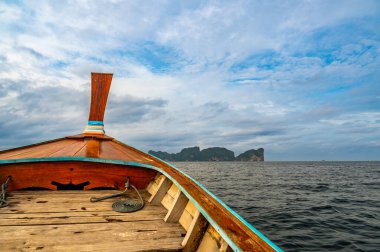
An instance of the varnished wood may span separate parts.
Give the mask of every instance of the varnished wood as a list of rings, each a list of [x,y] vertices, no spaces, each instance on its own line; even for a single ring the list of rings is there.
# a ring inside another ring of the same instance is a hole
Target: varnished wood
[[[154,194],[150,197],[149,201],[151,205],[156,205],[160,204],[162,200],[171,186],[172,184],[172,183],[168,178],[164,178],[166,179],[161,180],[157,190],[155,194]]]
[[[29,158],[38,157],[46,157],[51,155],[57,152],[63,148],[68,147],[77,142],[76,140],[61,138],[63,139],[58,139],[54,141],[49,141],[34,145],[30,145],[18,148],[8,150],[0,152],[0,160],[13,159]]]
[[[100,155],[100,144],[101,142],[97,139],[89,139],[87,140],[86,149],[86,157],[98,158]]]
[[[182,243],[183,248],[183,252],[191,252],[196,251],[197,247],[198,248],[199,244],[203,237],[204,233],[207,228],[208,223],[207,221],[199,211],[197,211],[190,226]]]
[[[146,188],[149,183],[155,176],[157,172],[153,170],[130,166],[84,162],[71,161],[69,162],[49,162],[31,163],[9,164],[0,166],[0,181],[2,181],[8,176],[12,176],[12,179],[9,183],[8,190],[15,190],[34,187],[40,187],[55,190],[56,186],[52,185],[52,180],[61,184],[67,184],[71,183],[75,185],[87,182],[91,183],[83,189],[89,189],[102,187],[119,188],[123,189],[128,176],[130,179],[130,183],[138,188],[142,189]]]
[[[95,73],[91,73],[91,84],[92,88],[91,93],[91,102],[89,118],[90,121],[103,121],[108,95],[112,79],[113,74]]]
[[[111,140],[115,139],[105,134],[101,134],[93,135],[89,136],[88,134],[81,133],[83,134],[79,134],[65,137],[68,139],[78,139],[91,138],[105,140]]]
[[[188,202],[188,198],[180,191],[178,191],[176,197],[175,195],[174,201],[172,206],[169,210],[167,214],[164,219],[166,223],[167,222],[178,222]]]

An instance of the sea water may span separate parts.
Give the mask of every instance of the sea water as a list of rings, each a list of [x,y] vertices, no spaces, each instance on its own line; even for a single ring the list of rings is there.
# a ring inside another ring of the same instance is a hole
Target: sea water
[[[173,164],[198,181],[281,248],[287,251],[380,251],[380,162],[266,162],[178,162]]]

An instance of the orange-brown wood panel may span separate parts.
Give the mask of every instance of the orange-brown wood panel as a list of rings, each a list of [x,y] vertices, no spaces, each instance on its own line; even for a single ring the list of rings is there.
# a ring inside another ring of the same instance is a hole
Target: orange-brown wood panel
[[[91,97],[91,104],[89,118],[90,121],[103,121],[108,95],[112,79],[113,74],[95,73],[91,73],[92,88]]]
[[[122,143],[114,139],[111,141],[103,141],[103,147],[100,156],[100,158],[109,159],[115,159],[125,161],[129,161],[140,162],[146,164],[155,166],[156,164],[160,166],[160,163],[150,156],[145,154],[138,150]]]
[[[142,156],[140,154],[133,151],[131,151],[127,149],[123,146],[115,142],[111,141],[107,142],[104,142],[105,145],[109,145],[111,149],[116,150],[117,150],[117,152],[121,154],[118,158],[128,160],[133,160],[137,162],[141,162],[144,160]]]
[[[130,155],[125,155],[125,153],[120,150],[116,148],[113,145],[109,144],[113,141],[102,141],[101,146],[100,158],[107,159],[120,160],[137,161],[130,158]]]
[[[9,190],[15,190],[33,187],[41,187],[56,190],[56,186],[51,184],[54,181],[60,184],[72,184],[77,185],[88,181],[90,184],[84,187],[85,190],[101,187],[110,187],[120,189],[124,189],[124,185],[127,177],[130,177],[130,183],[140,189],[146,188],[150,181],[153,180],[157,172],[153,170],[139,167],[97,163],[87,162],[80,162],[71,161],[67,162],[46,162],[30,163],[6,164],[0,166],[0,181],[5,181],[6,177],[10,175],[12,179],[9,184]]]
[[[74,144],[68,145],[66,146],[60,150],[49,155],[51,156],[48,157],[60,157],[69,156],[73,156],[83,148],[86,144],[87,143],[81,140],[77,140]]]
[[[38,145],[26,146],[22,148],[12,149],[8,151],[3,151],[0,155],[0,159],[18,159],[23,158],[44,157],[49,156],[49,155],[62,149],[70,145],[75,143],[77,140],[67,139],[61,139],[58,141],[51,142],[45,143]]]
[[[86,157],[98,158],[100,153],[100,141],[97,139],[90,139],[85,141],[87,142],[86,149]]]

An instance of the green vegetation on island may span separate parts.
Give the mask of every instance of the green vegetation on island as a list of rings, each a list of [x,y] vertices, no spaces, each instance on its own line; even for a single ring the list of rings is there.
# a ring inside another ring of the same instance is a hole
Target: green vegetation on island
[[[190,147],[182,149],[179,153],[169,153],[161,151],[156,151],[150,150],[148,153],[161,159],[167,161],[264,161],[264,149],[260,148],[256,150],[254,149],[249,150],[239,155],[235,158],[234,152],[225,148],[221,147],[213,147],[201,150],[198,146],[194,147]]]
[[[264,149],[262,148],[260,148],[256,150],[254,149],[249,150],[239,155],[234,159],[237,161],[264,161]]]

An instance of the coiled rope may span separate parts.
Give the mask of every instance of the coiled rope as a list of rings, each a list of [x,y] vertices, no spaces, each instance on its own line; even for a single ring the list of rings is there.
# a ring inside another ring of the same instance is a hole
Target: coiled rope
[[[112,209],[117,212],[127,213],[128,212],[134,212],[139,210],[143,208],[144,206],[144,201],[139,192],[135,186],[131,185],[132,188],[137,192],[139,199],[135,199],[121,200],[114,202],[112,206]]]
[[[120,212],[125,213],[138,211],[144,207],[144,201],[137,188],[129,183],[129,176],[125,185],[125,190],[119,193],[101,197],[94,197],[90,198],[91,203],[92,202],[97,202],[103,200],[120,196],[126,195],[126,193],[129,189],[131,187],[135,190],[139,198],[140,199],[133,199],[121,200],[117,201],[112,204],[112,209],[117,212]]]
[[[6,190],[8,186],[8,184],[11,178],[11,176],[8,176],[6,180],[2,185],[1,187],[0,200],[0,208],[2,208],[8,206],[8,202],[6,200]]]

